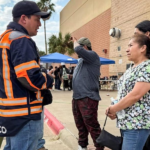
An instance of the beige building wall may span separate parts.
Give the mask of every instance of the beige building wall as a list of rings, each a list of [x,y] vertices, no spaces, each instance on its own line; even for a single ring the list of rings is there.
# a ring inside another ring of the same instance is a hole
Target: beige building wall
[[[60,14],[60,31],[64,34],[69,32],[73,36],[74,36],[78,39],[81,37],[85,37],[89,38],[92,44],[92,47],[93,51],[96,51],[98,55],[105,58],[109,58],[110,38],[109,33],[111,17],[111,0],[70,0],[70,1],[65,7]],[[108,76],[109,76],[109,65],[102,65],[101,68],[101,77]],[[103,49],[107,49],[107,53],[103,53]],[[77,54],[73,54],[72,57],[77,58]]]
[[[120,39],[112,38],[111,36],[110,43],[110,47],[109,58],[115,60],[116,62],[116,64],[114,65],[110,65],[109,70],[109,74],[112,75],[116,75],[118,71],[119,72],[125,72],[126,68],[126,64],[130,63],[127,59],[126,52],[127,46],[130,38],[133,34],[135,25],[144,20],[150,20],[150,0],[112,0],[111,5],[111,28],[116,27],[120,29],[121,29],[121,34],[122,34]],[[118,48],[119,46],[121,50],[119,51],[118,52]]]
[[[82,37],[88,37],[92,44],[92,50],[96,52],[100,57],[109,58],[109,53],[110,41],[110,37],[108,33],[109,33],[110,25],[110,20],[111,10],[110,8],[104,12],[93,19],[78,29],[76,31],[72,32],[72,36],[76,37],[78,39]],[[101,77],[108,76],[109,76],[109,66],[111,65],[101,65],[100,71],[101,73]],[[105,53],[104,54],[103,49],[107,49],[107,53]],[[76,58],[78,57],[74,55],[73,57]]]
[[[111,7],[111,0],[70,0],[69,2],[61,12],[60,15],[60,31],[61,31],[63,35],[68,32],[71,33],[78,29],[90,21],[94,18],[101,14]]]

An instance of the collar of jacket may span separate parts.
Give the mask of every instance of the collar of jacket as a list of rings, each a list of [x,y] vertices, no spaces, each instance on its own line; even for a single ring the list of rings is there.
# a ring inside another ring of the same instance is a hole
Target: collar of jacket
[[[27,31],[24,27],[19,24],[15,22],[10,22],[7,27],[7,29],[11,29],[25,33],[25,34],[29,35]]]

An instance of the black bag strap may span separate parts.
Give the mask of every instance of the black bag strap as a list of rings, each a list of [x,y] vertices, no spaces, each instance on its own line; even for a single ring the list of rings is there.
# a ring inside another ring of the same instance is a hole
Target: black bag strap
[[[103,127],[103,131],[106,124],[107,119],[109,111],[109,109],[106,115],[105,121]]]

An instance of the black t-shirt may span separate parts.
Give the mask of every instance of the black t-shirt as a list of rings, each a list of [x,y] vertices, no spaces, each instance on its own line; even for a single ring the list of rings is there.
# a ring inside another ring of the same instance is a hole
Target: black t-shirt
[[[58,67],[54,72],[55,78],[58,78],[59,77],[58,74],[60,71],[60,69]]]

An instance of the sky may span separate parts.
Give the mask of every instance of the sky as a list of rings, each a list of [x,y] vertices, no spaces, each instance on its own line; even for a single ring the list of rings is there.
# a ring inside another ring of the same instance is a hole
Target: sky
[[[46,21],[46,31],[47,41],[48,43],[48,37],[49,39],[52,34],[58,35],[59,31],[59,20],[60,12],[66,5],[69,1],[70,0],[51,0],[51,2],[55,4],[55,11],[52,15],[50,19]],[[15,4],[22,0],[0,0],[0,34],[1,34],[5,31],[7,26],[12,20],[12,9]],[[38,31],[38,32],[37,36],[31,38],[33,38],[33,39],[36,43],[39,50],[45,51],[45,46],[44,33],[44,29],[43,20],[41,20],[42,25]],[[37,2],[40,0],[31,0]]]

